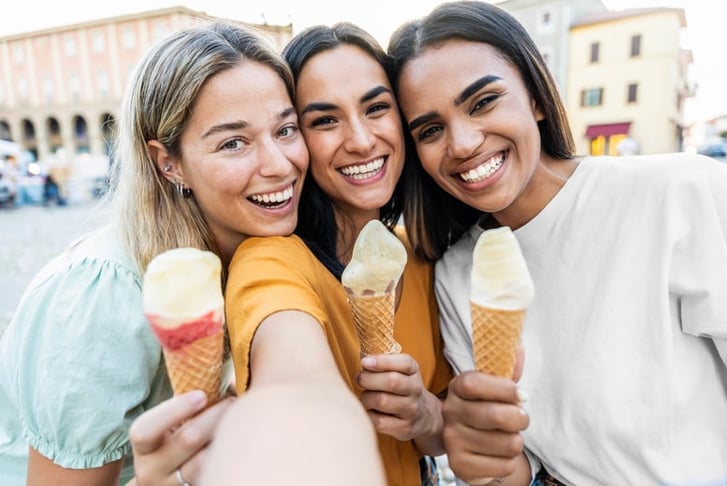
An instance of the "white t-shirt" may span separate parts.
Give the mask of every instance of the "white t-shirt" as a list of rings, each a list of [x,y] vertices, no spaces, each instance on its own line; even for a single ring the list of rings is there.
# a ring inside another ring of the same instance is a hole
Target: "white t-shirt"
[[[694,485],[727,478],[727,166],[702,156],[672,154],[655,156],[585,158],[561,190],[535,218],[515,231],[535,284],[535,299],[527,313],[523,334],[525,369],[519,386],[529,394],[530,427],[523,434],[526,447],[539,458],[551,474],[568,484]],[[446,252],[436,267],[436,283],[446,355],[456,372],[472,369],[469,279],[474,244],[482,229],[474,227]]]

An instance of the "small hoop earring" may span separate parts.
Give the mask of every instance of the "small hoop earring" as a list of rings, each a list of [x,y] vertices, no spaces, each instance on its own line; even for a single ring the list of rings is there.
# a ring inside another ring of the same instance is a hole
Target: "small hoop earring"
[[[174,183],[178,194],[184,198],[190,198],[192,194],[192,189],[185,186],[183,182],[179,181]]]
[[[163,167],[163,172],[168,173],[172,170],[172,166],[168,164]]]

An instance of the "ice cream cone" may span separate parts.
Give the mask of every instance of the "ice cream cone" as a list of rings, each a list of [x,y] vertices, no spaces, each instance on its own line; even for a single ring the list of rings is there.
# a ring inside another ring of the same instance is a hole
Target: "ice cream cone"
[[[163,349],[167,370],[175,396],[192,390],[201,389],[207,394],[208,406],[219,400],[221,384],[223,357],[223,332],[218,332],[195,341],[178,349]]]
[[[501,227],[484,231],[477,240],[473,253],[473,265],[471,273],[470,303],[472,327],[473,357],[477,371],[512,379],[526,310],[534,298],[534,286],[517,240],[509,227]]]
[[[382,294],[374,295],[356,296],[349,292],[347,296],[352,310],[356,330],[360,341],[361,356],[401,352],[401,347],[394,337],[395,291]]]
[[[208,395],[207,407],[220,400],[222,386],[224,343],[224,302],[221,291],[221,261],[214,253],[191,248],[179,248],[162,253],[150,262],[144,277],[144,311],[152,329],[161,344],[168,374],[175,396],[195,389],[201,389]]]
[[[401,241],[378,220],[371,220],[363,227],[354,244],[351,260],[342,273],[341,281],[347,294],[348,303],[351,307],[356,330],[359,337],[362,356],[377,354],[399,353],[402,347],[394,340],[394,325],[396,290],[407,261],[407,252]]]
[[[475,367],[478,371],[502,377],[511,378],[513,374],[516,358],[517,347],[520,340],[525,314],[525,310],[506,310],[483,307],[471,302],[473,351]]]

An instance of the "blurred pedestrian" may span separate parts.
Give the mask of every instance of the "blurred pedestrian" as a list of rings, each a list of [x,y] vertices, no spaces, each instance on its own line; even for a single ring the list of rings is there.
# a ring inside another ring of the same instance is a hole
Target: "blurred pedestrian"
[[[497,6],[479,0],[440,4],[426,18],[406,24],[392,36],[389,48],[397,67],[396,87],[400,105],[421,162],[414,179],[411,203],[419,216],[409,228],[416,249],[438,261],[436,275],[446,354],[459,375],[451,383],[444,407],[446,452],[454,472],[470,484],[529,484],[536,474],[551,476],[566,484],[702,484],[727,481],[727,226],[727,166],[699,155],[677,154],[611,157],[576,156],[566,114],[555,84],[535,43],[516,19]],[[474,243],[485,229],[507,225],[515,231],[535,284],[535,301],[528,310],[522,340],[527,357],[519,385],[530,397],[524,405],[513,381],[473,371],[469,281]]]

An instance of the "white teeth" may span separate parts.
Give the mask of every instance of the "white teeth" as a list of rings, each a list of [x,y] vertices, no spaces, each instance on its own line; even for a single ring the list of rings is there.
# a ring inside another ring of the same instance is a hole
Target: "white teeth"
[[[495,171],[501,167],[505,158],[505,153],[501,153],[492,157],[484,163],[473,169],[460,174],[459,177],[466,182],[471,183],[481,181],[492,175]]]
[[[376,174],[384,165],[384,158],[380,157],[368,163],[356,165],[351,165],[337,169],[345,176],[358,180],[369,178]]]
[[[250,195],[249,199],[258,204],[277,205],[284,203],[291,199],[293,195],[293,190],[292,186],[282,191],[273,193],[259,194]]]

